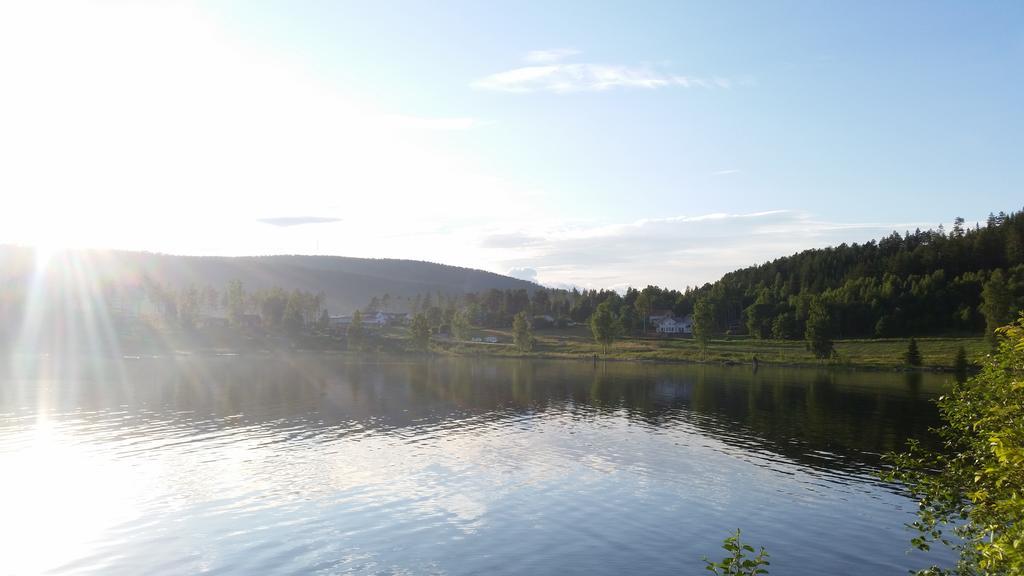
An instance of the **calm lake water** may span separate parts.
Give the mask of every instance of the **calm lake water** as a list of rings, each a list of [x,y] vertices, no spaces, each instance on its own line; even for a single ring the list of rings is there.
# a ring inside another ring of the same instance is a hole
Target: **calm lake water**
[[[19,574],[494,574],[703,574],[702,555],[720,558],[720,542],[734,527],[771,552],[773,575],[900,574],[938,559],[907,553],[914,504],[875,478],[880,453],[900,447],[907,438],[926,439],[938,416],[930,402],[946,384],[944,376],[713,367],[482,359],[385,360],[362,362],[335,356],[300,355],[275,357],[165,358],[81,362],[57,369],[51,361],[23,359],[2,365],[0,384],[0,572]]]

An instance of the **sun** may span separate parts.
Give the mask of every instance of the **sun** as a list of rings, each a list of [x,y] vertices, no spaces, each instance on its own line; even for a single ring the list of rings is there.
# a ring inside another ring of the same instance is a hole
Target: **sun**
[[[33,248],[35,255],[36,270],[45,270],[49,265],[52,260],[62,249],[59,245],[49,243],[43,244],[36,244]]]

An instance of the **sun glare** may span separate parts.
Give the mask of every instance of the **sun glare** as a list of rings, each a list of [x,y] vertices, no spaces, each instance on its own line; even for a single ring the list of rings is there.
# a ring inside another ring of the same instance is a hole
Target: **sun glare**
[[[43,416],[16,441],[23,448],[13,452],[0,452],[0,507],[4,512],[4,520],[0,525],[0,538],[5,544],[3,563],[15,574],[40,574],[56,568],[73,559],[87,558],[96,553],[92,546],[105,532],[119,523],[131,520],[136,515],[134,504],[136,492],[131,471],[116,461],[90,452],[88,444],[68,435]]]
[[[36,271],[40,273],[46,270],[53,259],[63,248],[59,245],[51,242],[52,243],[37,243],[34,247]]]

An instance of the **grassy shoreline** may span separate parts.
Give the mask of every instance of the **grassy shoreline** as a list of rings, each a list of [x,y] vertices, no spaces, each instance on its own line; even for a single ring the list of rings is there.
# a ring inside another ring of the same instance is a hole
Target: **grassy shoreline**
[[[910,339],[848,339],[835,341],[836,357],[828,361],[817,360],[806,348],[803,341],[758,340],[745,337],[728,337],[712,340],[703,356],[696,342],[685,338],[631,338],[617,341],[606,354],[589,336],[588,332],[580,329],[539,331],[535,333],[536,342],[532,352],[521,352],[513,346],[511,333],[503,330],[480,330],[474,336],[494,336],[500,341],[496,344],[438,339],[433,345],[439,352],[450,355],[592,360],[596,355],[600,360],[676,363],[752,364],[755,358],[762,365],[797,367],[831,367],[855,369],[941,371],[951,371],[958,348],[962,345],[973,362],[992,350],[984,337],[937,337],[917,339],[923,362],[920,367],[908,366],[904,359]]]
[[[948,371],[952,368],[957,351],[962,345],[972,363],[976,363],[991,350],[990,344],[981,336],[926,337],[916,339],[923,359],[920,367],[907,366],[905,360],[909,339],[845,339],[835,341],[836,357],[828,361],[818,360],[805,348],[804,341],[759,340],[743,336],[732,336],[713,339],[703,356],[695,340],[688,338],[629,338],[617,340],[607,353],[593,339],[587,326],[575,327],[534,331],[535,345],[531,352],[523,352],[514,347],[511,331],[498,329],[475,329],[470,337],[481,340],[493,336],[497,343],[462,341],[441,337],[431,338],[430,354],[475,357],[593,360],[629,362],[750,365],[757,359],[758,364],[768,366],[885,370]],[[408,328],[395,326],[368,334],[367,352],[347,351],[344,338],[322,334],[305,334],[288,337],[282,334],[241,332],[232,330],[183,332],[153,330],[123,339],[111,351],[124,355],[180,353],[264,353],[282,351],[301,351],[354,354],[392,353],[401,355],[424,353],[411,348]]]

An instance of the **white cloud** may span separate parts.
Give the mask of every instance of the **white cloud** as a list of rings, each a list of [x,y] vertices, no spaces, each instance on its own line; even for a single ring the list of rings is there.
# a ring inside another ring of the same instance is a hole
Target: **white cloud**
[[[667,74],[645,66],[636,67],[590,63],[566,63],[520,67],[481,78],[472,84],[477,89],[515,93],[546,92],[562,93],[604,91],[617,88],[653,89],[673,86],[686,88],[727,89],[734,85],[731,80],[724,78],[705,78]]]
[[[506,274],[511,277],[532,282],[537,282],[537,271],[532,268],[523,267],[519,268],[513,268]]]
[[[563,48],[559,49],[539,50],[530,51],[525,57],[524,60],[531,63],[547,63],[559,61],[572,56],[580,54],[580,51],[572,48]]]
[[[483,77],[473,82],[472,86],[476,89],[518,93],[541,92],[567,93],[572,92],[603,91],[619,88],[653,89],[672,86],[685,88],[730,89],[736,84],[745,85],[753,84],[753,79],[745,79],[739,82],[723,77],[702,77],[671,74],[646,65],[637,66],[597,63],[564,63],[560,60],[580,53],[572,49],[539,50],[528,53],[525,60],[532,65],[515,68]]]

